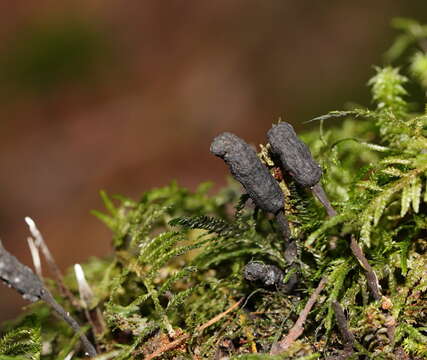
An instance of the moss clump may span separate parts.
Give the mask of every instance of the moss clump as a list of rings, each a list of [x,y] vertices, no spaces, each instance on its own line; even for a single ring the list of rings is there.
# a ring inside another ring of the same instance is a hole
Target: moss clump
[[[204,183],[194,193],[174,184],[146,192],[139,201],[102,194],[108,212],[95,214],[113,231],[113,253],[109,259],[91,259],[82,267],[93,292],[82,306],[73,306],[60,296],[55,284],[50,284],[51,290],[75,318],[92,326],[92,340],[103,355],[98,359],[137,359],[141,358],[184,359],[222,358],[245,359],[315,359],[323,357],[343,356],[343,336],[336,323],[333,303],[338,302],[346,310],[348,327],[355,340],[348,358],[375,359],[427,358],[427,232],[427,118],[423,93],[426,88],[426,56],[421,46],[427,37],[427,27],[412,22],[399,20],[404,33],[388,53],[389,59],[404,65],[400,68],[391,65],[376,69],[376,74],[369,82],[375,105],[373,109],[358,108],[335,111],[318,118],[320,129],[301,136],[323,169],[322,184],[339,215],[327,219],[324,209],[308,191],[286,177],[278,180],[286,198],[285,211],[298,246],[299,283],[289,295],[273,289],[257,288],[243,279],[243,267],[251,260],[277,266],[289,277],[289,266],[284,257],[284,241],[276,225],[267,214],[244,206],[248,196],[240,194],[239,186],[232,184],[215,195],[208,195],[209,185]],[[6,334],[0,342],[0,359],[64,359],[72,351],[75,359],[83,358],[77,338],[63,323],[54,319],[44,304],[31,305],[25,315],[6,328]],[[327,284],[305,322],[303,335],[280,355],[268,355],[272,345],[289,332],[317,284],[327,275]],[[353,256],[350,245],[356,238],[380,284],[380,297],[373,296],[366,275],[366,267]],[[66,284],[76,296],[80,292],[71,271],[66,278]],[[276,167],[263,146],[259,156],[274,172]],[[324,130],[323,123],[335,118],[340,119],[340,125]],[[28,328],[28,319],[36,322]]]

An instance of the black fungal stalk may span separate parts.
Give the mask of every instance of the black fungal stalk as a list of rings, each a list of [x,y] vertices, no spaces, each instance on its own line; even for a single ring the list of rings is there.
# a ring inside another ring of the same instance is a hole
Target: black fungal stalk
[[[344,348],[342,352],[339,356],[333,357],[328,358],[328,360],[345,360],[351,357],[353,353],[353,347],[355,340],[353,333],[349,330],[346,317],[343,309],[339,302],[334,299],[331,303],[333,309],[334,309],[337,325],[343,339],[344,343]]]
[[[319,182],[322,174],[322,170],[318,163],[314,160],[308,148],[297,136],[292,126],[288,123],[284,122],[280,122],[269,130],[267,134],[271,149],[272,154],[278,158],[283,169],[301,186],[310,188],[314,194],[325,207],[329,216],[335,216],[336,212],[332,207],[322,187]]]
[[[330,203],[324,190],[322,186],[319,182],[312,187],[311,190],[313,193],[319,200],[325,208],[329,217],[333,217],[337,215],[336,211],[335,210]]]
[[[287,243],[290,236],[289,226],[286,218],[283,214],[284,201],[285,201],[283,193],[279,185],[270,173],[265,165],[262,164],[254,149],[243,140],[237,136],[229,132],[225,132],[215,137],[211,145],[210,150],[213,154],[223,159],[229,167],[231,173],[235,179],[241,183],[257,207],[267,212],[274,214],[278,219],[279,225]]]
[[[55,310],[72,328],[76,333],[80,333],[81,329],[77,322],[55,301],[52,295],[44,286],[40,279],[30,268],[23,264],[15,257],[4,248],[2,243],[0,240],[0,279],[10,287],[14,288],[17,291],[28,301],[35,302],[39,300],[43,300]],[[97,355],[96,350],[84,334],[80,335],[80,336],[84,349],[88,356],[93,357]]]

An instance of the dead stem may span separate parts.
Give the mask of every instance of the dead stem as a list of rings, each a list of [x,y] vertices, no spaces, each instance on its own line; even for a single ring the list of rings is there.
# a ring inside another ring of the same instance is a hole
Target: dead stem
[[[308,316],[318,297],[325,286],[327,282],[327,277],[322,278],[317,287],[310,297],[305,306],[294,325],[290,330],[288,334],[282,338],[282,340],[278,342],[273,344],[270,351],[270,355],[277,355],[287,350],[294,341],[302,334],[304,330],[303,326]]]
[[[191,334],[184,334],[166,345],[161,347],[153,353],[150,354],[145,357],[145,360],[150,360],[156,358],[164,353],[173,349],[191,337]],[[212,325],[220,320],[229,313],[236,309],[243,302],[243,298],[237,302],[230,307],[225,311],[219,314],[205,323],[197,327],[195,333],[199,333],[208,327]]]

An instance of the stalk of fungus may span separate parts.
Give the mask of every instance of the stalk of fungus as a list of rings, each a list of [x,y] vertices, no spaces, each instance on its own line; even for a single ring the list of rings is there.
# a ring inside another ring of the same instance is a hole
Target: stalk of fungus
[[[275,215],[285,239],[287,243],[290,237],[290,232],[288,222],[283,212],[285,198],[279,185],[258,157],[255,150],[243,140],[237,136],[229,132],[225,132],[215,137],[211,145],[210,150],[213,154],[223,159],[228,166],[232,175],[237,181],[241,183],[256,206],[265,211]]]
[[[284,122],[280,122],[272,127],[267,133],[268,141],[270,145],[273,156],[277,157],[280,162],[282,169],[288,173],[298,184],[304,187],[309,187],[325,208],[329,217],[335,216],[336,212],[331,205],[320,183],[320,179],[322,175],[322,170],[319,164],[313,158],[308,148],[297,136],[292,126],[288,123]]]

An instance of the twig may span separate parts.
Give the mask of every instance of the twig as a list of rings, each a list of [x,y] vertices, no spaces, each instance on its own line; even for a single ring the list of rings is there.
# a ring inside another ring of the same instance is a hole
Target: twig
[[[143,359],[150,360],[156,358],[164,353],[173,349],[191,337],[191,334],[184,334],[173,341],[164,346],[160,347],[159,349],[152,353],[148,355]],[[197,327],[195,332],[201,332],[208,327],[212,325],[220,320],[229,313],[236,309],[243,302],[243,298],[237,302],[223,312],[219,314],[205,323]]]
[[[304,330],[303,326],[308,316],[318,297],[325,286],[327,282],[327,277],[322,278],[314,292],[311,295],[304,308],[299,315],[299,316],[293,327],[292,327],[287,335],[282,338],[282,340],[277,343],[274,343],[270,351],[270,355],[277,355],[287,350],[292,343],[302,334]]]
[[[369,287],[373,296],[376,301],[380,300],[382,296],[378,279],[373,269],[366,258],[364,254],[362,249],[357,242],[354,236],[352,236],[351,239],[350,247],[354,255],[357,259],[362,267],[365,271],[365,273]]]
[[[353,334],[348,328],[347,321],[343,310],[340,304],[336,300],[332,301],[332,306],[334,310],[337,324],[339,330],[343,338],[344,342],[344,349],[342,353],[337,357],[334,358],[337,360],[344,360],[350,357],[353,353],[353,346],[355,339]]]

